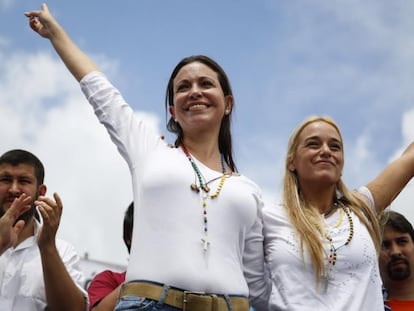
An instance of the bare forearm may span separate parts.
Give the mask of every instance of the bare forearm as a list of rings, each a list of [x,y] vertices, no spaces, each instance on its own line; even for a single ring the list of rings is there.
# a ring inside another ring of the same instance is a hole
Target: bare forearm
[[[81,50],[77,46],[66,33],[63,28],[58,25],[56,25],[53,33],[50,38],[51,43],[63,62],[75,78],[79,81],[86,75],[90,72],[95,71],[99,71],[99,69],[91,59]]]
[[[40,249],[45,287],[46,297],[48,306],[48,310],[54,311],[56,310],[61,311],[86,310],[86,303],[85,298],[69,274],[56,248],[51,246]]]
[[[28,12],[25,12],[25,16],[29,18],[30,27],[41,36],[49,39],[58,54],[66,66],[76,79],[79,81],[87,74],[92,71],[99,70],[98,68],[90,58],[77,47],[54,17],[50,13],[47,6],[44,2],[41,6],[41,10]]]
[[[110,311],[114,310],[116,304],[119,296],[120,287],[123,285],[120,285],[114,290],[100,301],[92,310],[93,311]]]

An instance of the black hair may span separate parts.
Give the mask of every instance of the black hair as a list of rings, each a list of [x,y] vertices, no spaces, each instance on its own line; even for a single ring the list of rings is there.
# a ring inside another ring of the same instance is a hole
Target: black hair
[[[135,203],[131,202],[127,209],[125,213],[123,224],[123,237],[125,244],[128,248],[128,252],[130,252],[131,242],[132,238],[133,224],[134,204]]]
[[[405,216],[397,212],[393,211],[386,211],[382,213],[380,220],[381,225],[384,227],[388,226],[392,227],[395,231],[397,231],[401,233],[408,233],[411,237],[413,243],[414,241],[414,230],[412,224],[407,220]]]
[[[165,99],[166,111],[166,117],[168,114],[169,107],[174,105],[174,80],[181,68],[191,63],[198,62],[207,66],[217,74],[219,82],[223,92],[224,96],[233,96],[231,85],[226,73],[218,63],[209,57],[204,55],[193,55],[183,59],[176,65],[169,79],[167,86]],[[222,120],[219,135],[219,150],[224,155],[226,162],[233,171],[237,171],[233,156],[231,130],[231,113],[224,115]],[[167,130],[177,135],[175,146],[178,147],[183,141],[183,132],[181,127],[178,122],[177,123],[172,116],[167,123]],[[234,98],[233,100],[233,108],[234,106]]]
[[[26,164],[32,166],[34,169],[35,176],[37,180],[37,184],[40,185],[44,183],[44,177],[45,173],[44,171],[44,167],[41,161],[32,153],[25,150],[18,149],[14,149],[7,152],[3,154],[0,158],[0,165],[5,164],[9,164],[13,166],[16,166],[20,164]]]

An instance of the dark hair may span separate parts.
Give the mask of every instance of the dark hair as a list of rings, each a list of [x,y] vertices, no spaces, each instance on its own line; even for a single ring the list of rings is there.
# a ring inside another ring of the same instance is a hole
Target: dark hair
[[[34,169],[35,176],[37,180],[38,185],[44,184],[44,167],[41,161],[33,154],[27,151],[19,149],[15,149],[7,152],[3,154],[0,158],[0,165],[5,164],[9,164],[13,166],[16,166],[20,164],[26,164],[32,166]]]
[[[380,220],[381,225],[385,228],[386,226],[390,226],[391,227],[396,231],[403,233],[408,233],[411,237],[411,238],[414,243],[414,230],[412,225],[406,218],[406,217],[399,213],[394,211],[386,211],[382,213]]]
[[[125,244],[128,248],[128,252],[130,252],[131,242],[132,238],[133,224],[134,204],[135,203],[131,202],[127,209],[125,213],[123,224],[123,237]]]
[[[220,65],[212,59],[207,56],[201,55],[194,55],[182,59],[175,67],[171,75],[167,85],[165,101],[166,107],[166,115],[167,117],[169,107],[174,105],[174,80],[181,68],[193,62],[198,62],[207,66],[217,74],[219,82],[223,92],[224,96],[233,95],[229,80],[226,74]],[[237,171],[237,169],[233,157],[231,131],[231,112],[227,115],[224,115],[221,124],[219,135],[219,150],[224,156],[227,163],[233,171]],[[177,135],[175,146],[178,147],[183,141],[183,132],[181,127],[171,116],[167,123],[167,130]],[[234,101],[233,106],[234,108]]]

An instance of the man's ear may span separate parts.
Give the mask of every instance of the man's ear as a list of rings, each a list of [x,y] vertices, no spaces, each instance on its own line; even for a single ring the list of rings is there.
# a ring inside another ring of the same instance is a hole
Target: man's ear
[[[44,184],[43,184],[39,186],[38,190],[39,196],[43,196],[46,195],[47,189],[46,185]]]

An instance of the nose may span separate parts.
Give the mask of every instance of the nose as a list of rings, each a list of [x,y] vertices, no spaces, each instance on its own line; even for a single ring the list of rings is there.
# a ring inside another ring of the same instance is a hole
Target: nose
[[[17,180],[13,180],[10,185],[9,190],[8,188],[9,193],[11,193],[13,195],[20,195],[20,188]]]
[[[190,94],[189,95],[191,99],[195,99],[201,97],[201,89],[197,84],[193,84],[190,90]]]
[[[391,243],[391,245],[389,247],[389,254],[392,256],[401,256],[401,251],[399,246],[395,243]]]
[[[329,157],[331,154],[331,150],[327,144],[325,143],[321,145],[320,152],[321,156]]]

